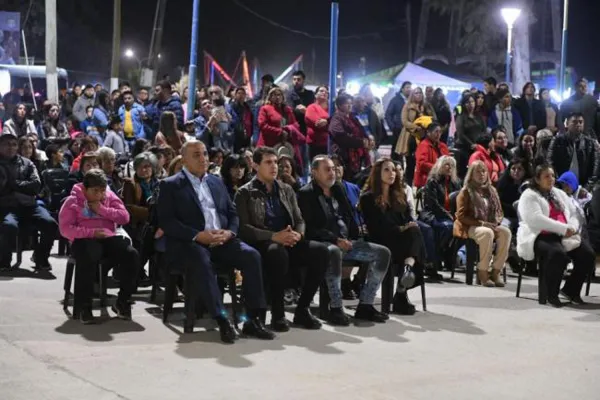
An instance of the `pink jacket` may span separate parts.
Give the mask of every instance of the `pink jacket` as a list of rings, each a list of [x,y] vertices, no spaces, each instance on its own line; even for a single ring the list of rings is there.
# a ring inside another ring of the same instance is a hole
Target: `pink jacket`
[[[59,213],[59,227],[61,235],[69,240],[93,238],[95,230],[103,229],[107,236],[114,236],[117,226],[129,223],[129,214],[122,201],[117,195],[107,188],[106,193],[106,198],[101,204],[98,214],[90,215],[85,215],[92,210],[85,211],[87,202],[83,190],[83,184],[79,183],[74,186],[69,197],[65,201]]]

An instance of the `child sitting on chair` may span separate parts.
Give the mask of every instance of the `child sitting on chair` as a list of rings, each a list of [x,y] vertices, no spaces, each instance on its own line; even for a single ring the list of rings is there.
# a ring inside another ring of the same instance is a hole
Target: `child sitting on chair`
[[[117,226],[129,223],[129,214],[120,198],[107,188],[107,180],[102,169],[91,169],[85,173],[82,183],[76,184],[59,212],[59,226],[61,235],[72,242],[72,252],[76,262],[75,284],[74,295],[81,312],[73,316],[85,324],[95,323],[92,311],[92,300],[94,279],[99,261],[107,259],[119,267],[120,290],[116,303],[112,308],[119,318],[130,320],[131,316],[130,298],[136,288],[136,283],[139,259],[137,251],[133,247],[129,239],[118,235]]]

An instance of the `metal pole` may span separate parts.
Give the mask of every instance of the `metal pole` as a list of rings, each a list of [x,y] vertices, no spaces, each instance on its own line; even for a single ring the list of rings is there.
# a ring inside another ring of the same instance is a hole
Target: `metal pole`
[[[35,91],[33,85],[31,74],[30,63],[29,61],[26,40],[24,30],[21,30],[22,39],[23,43],[25,59],[26,64],[27,68],[29,84],[32,94],[34,108],[36,112],[38,111],[36,98],[35,97]]]
[[[58,89],[57,58],[57,38],[56,15],[57,11],[56,4],[56,0],[45,0],[45,6],[46,18],[45,22],[46,34],[45,40],[46,62],[46,85],[47,87],[46,96],[48,100],[58,103],[59,98]],[[35,93],[32,86],[31,88],[33,97],[35,98]]]
[[[565,74],[566,66],[567,46],[568,24],[568,16],[569,0],[564,0],[564,7],[563,28],[562,35],[561,58],[559,76],[558,78],[559,82],[559,95],[562,100],[565,87]]]
[[[339,4],[337,0],[331,2],[331,14],[330,37],[330,49],[329,82],[330,93],[329,100],[329,115],[331,116],[335,113],[334,100],[337,90],[337,61],[338,31],[339,9]],[[330,139],[328,139],[328,154],[330,147]]]
[[[198,34],[199,32],[199,20],[200,0],[194,0],[193,5],[192,26],[191,39],[190,54],[189,77],[188,89],[190,95],[188,96],[187,113],[188,116],[194,116],[193,112],[195,108],[196,92],[197,59]]]
[[[120,50],[121,26],[121,0],[114,0],[113,23],[113,41],[111,70],[110,89],[112,91],[118,89],[119,83],[119,63],[121,55]]]
[[[508,86],[511,87],[511,61],[512,29],[513,29],[512,25],[508,25],[507,46],[506,56],[506,60],[505,79]]]

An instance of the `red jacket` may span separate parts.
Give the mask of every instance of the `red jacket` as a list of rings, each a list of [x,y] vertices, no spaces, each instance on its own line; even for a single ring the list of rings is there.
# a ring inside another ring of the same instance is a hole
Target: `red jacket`
[[[327,146],[329,131],[328,124],[322,127],[316,127],[316,122],[321,119],[329,120],[329,115],[327,110],[326,110],[317,103],[313,103],[307,107],[305,115],[305,120],[307,128],[307,143],[322,147]]]
[[[436,148],[429,138],[426,138],[420,142],[415,153],[416,166],[414,179],[414,183],[417,188],[425,186],[429,173],[440,156],[449,155],[449,151],[447,145],[443,142],[440,141],[436,150]]]
[[[468,164],[469,166],[476,161],[483,161],[487,168],[492,183],[495,184],[498,180],[501,174],[506,168],[501,158],[495,153],[493,159],[490,155],[489,151],[480,145],[476,145],[476,148],[473,154],[470,156]]]
[[[258,120],[258,124],[260,133],[259,138],[257,143],[257,147],[261,147],[266,146],[273,147],[282,141],[283,126],[287,129],[289,133],[287,141],[293,145],[295,151],[296,159],[299,167],[302,167],[300,145],[306,142],[305,136],[301,133],[299,125],[295,117],[292,109],[288,106],[284,106],[283,113],[272,105],[263,105],[259,111]],[[285,125],[281,125],[285,114],[286,121]]]

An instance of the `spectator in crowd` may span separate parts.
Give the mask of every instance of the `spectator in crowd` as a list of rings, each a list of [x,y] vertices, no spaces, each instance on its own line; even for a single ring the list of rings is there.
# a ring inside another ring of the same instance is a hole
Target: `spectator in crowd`
[[[249,169],[244,158],[237,154],[230,154],[225,160],[221,169],[220,170],[220,174],[231,198],[233,200],[238,189],[249,181]]]
[[[214,122],[211,121],[212,113],[212,102],[208,99],[204,99],[199,102],[200,107],[198,116],[193,120],[194,125],[195,129],[195,138],[202,141],[208,149],[210,146],[211,148],[213,140],[209,126],[209,121],[211,122],[210,127],[214,126]]]
[[[87,84],[84,88],[83,95],[79,96],[74,105],[73,110],[73,114],[77,119],[81,123],[88,117],[87,108],[95,105],[95,93],[94,88],[91,84]]]
[[[460,190],[460,182],[457,176],[456,161],[450,156],[444,155],[437,159],[430,172],[423,193],[423,209],[420,214],[420,220],[431,226],[434,232],[436,262],[444,261],[447,269],[454,261],[450,241],[452,238],[454,216],[451,213],[451,207],[450,194]]]
[[[279,180],[291,186],[294,191],[297,192],[299,191],[303,184],[300,177],[298,176],[297,169],[294,162],[293,158],[284,154],[279,156],[278,161],[278,166],[279,170],[278,175]]]
[[[80,123],[80,127],[83,133],[87,135],[97,135],[97,131],[95,126],[93,114],[94,114],[94,106],[87,106],[86,111],[86,118]]]
[[[2,134],[10,134],[15,136],[19,138],[28,134],[38,134],[33,121],[27,118],[27,109],[25,103],[17,103],[14,108],[12,113],[12,117],[4,123],[3,127]]]
[[[42,161],[39,156],[36,148],[33,142],[29,136],[23,136],[18,139],[18,154],[22,157],[32,162],[34,165],[39,175],[42,171],[44,166]]]
[[[540,100],[535,97],[536,88],[532,82],[527,82],[523,87],[521,95],[514,103],[514,108],[518,111],[522,121],[523,130],[527,130],[533,126],[535,131],[546,128],[546,121],[545,106]]]
[[[243,334],[263,339],[273,339],[275,335],[264,326],[267,305],[264,294],[261,267],[261,258],[258,252],[239,239],[244,237],[244,227],[240,230],[239,237],[235,236],[240,225],[244,224],[243,219],[238,217],[223,182],[217,177],[207,174],[208,162],[208,153],[204,144],[199,141],[189,141],[182,146],[182,154],[185,167],[181,172],[161,182],[158,203],[159,226],[164,232],[166,239],[166,259],[172,268],[185,273],[188,299],[185,305],[196,305],[201,298],[207,311],[218,322],[221,340],[227,343],[234,343],[238,338],[238,333],[227,316],[213,270],[213,261],[240,270],[243,276],[243,295],[249,320],[244,325]],[[186,309],[185,331],[191,332],[196,315],[192,310]],[[278,269],[283,269],[284,265],[277,265]],[[273,305],[278,300],[272,299]]]
[[[83,135],[81,128],[79,123],[73,115],[69,116],[65,121],[66,128],[69,136],[69,140],[80,136]]]
[[[274,147],[278,153],[281,147],[283,152],[295,158],[297,164],[302,170],[303,162],[301,149],[301,145],[305,143],[305,136],[301,133],[299,124],[296,119],[292,108],[284,103],[284,93],[280,88],[276,87],[269,91],[266,103],[260,109],[258,119],[260,134],[257,145],[259,147],[265,146]]]
[[[537,151],[536,144],[536,137],[534,133],[530,132],[527,132],[519,137],[518,146],[514,149],[513,153],[515,157],[521,159],[525,163],[527,171],[533,171],[533,167],[536,156]]]
[[[94,85],[94,89],[95,93],[97,93],[103,90],[104,90],[104,88],[102,84],[101,83],[97,83]]]
[[[485,96],[484,92],[480,91],[477,91],[474,95],[476,103],[475,106],[475,112],[481,116],[484,122],[485,126],[487,126],[487,121],[488,113],[485,104]]]
[[[391,100],[385,112],[385,119],[389,128],[392,130],[393,134],[391,145],[395,145],[396,144],[403,128],[402,115],[402,111],[412,91],[412,82],[406,81],[402,83],[401,88]]]
[[[136,101],[136,103],[144,107],[146,107],[150,102],[149,95],[149,91],[147,87],[140,87],[137,92]]]
[[[485,94],[485,100],[484,98],[486,114],[488,115],[494,111],[498,100],[496,93],[497,91],[497,80],[493,77],[488,77],[483,82]]]
[[[103,140],[103,147],[108,147],[114,150],[118,158],[126,157],[129,153],[129,146],[127,141],[124,136],[122,129],[122,121],[118,115],[114,115],[110,117],[108,129],[106,132],[106,135]]]
[[[507,90],[499,89],[496,94],[498,99],[498,102],[493,111],[488,114],[488,119],[487,123],[489,131],[501,124],[506,129],[506,133],[508,140],[508,147],[511,148],[514,146],[519,135],[523,134],[523,127],[521,118],[519,113],[512,105],[512,98],[510,92]]]
[[[143,106],[135,102],[133,92],[129,91],[124,91],[122,94],[123,103],[118,110],[118,115],[123,123],[123,132],[129,146],[132,146],[137,138],[145,138],[143,119],[145,115],[145,110]]]
[[[414,181],[414,185],[418,188],[425,186],[430,172],[439,157],[449,155],[449,151],[447,145],[441,141],[442,129],[440,124],[433,122],[427,128],[427,135],[419,144],[415,155],[416,161],[416,165]]]
[[[43,107],[43,122],[38,127],[37,134],[42,144],[42,148],[45,148],[49,143],[66,144],[70,138],[66,125],[60,118],[60,112],[59,105],[55,103],[46,103]]]
[[[226,106],[226,100],[222,88],[214,85],[209,88],[208,93],[212,102],[211,117],[208,121],[207,126],[212,136],[213,146],[221,148],[228,151],[232,151],[234,148],[234,134],[231,130],[232,115],[231,117]]]
[[[123,186],[123,181],[119,176],[119,172],[116,167],[117,155],[113,149],[109,147],[101,147],[96,153],[99,167],[105,174],[108,185],[111,191],[115,193],[120,194]]]
[[[307,130],[307,135],[306,139],[309,146],[309,155],[311,160],[316,156],[320,154],[327,154],[328,143],[329,135],[328,131],[329,127],[329,89],[325,86],[318,86],[315,91],[315,102],[311,104],[306,108],[305,119]]]
[[[288,331],[291,326],[284,313],[284,294],[288,272],[291,268],[308,267],[294,316],[294,323],[308,329],[320,329],[321,323],[311,314],[309,306],[317,291],[329,264],[329,254],[326,245],[305,238],[305,223],[297,203],[296,195],[290,186],[277,180],[278,169],[277,162],[277,153],[271,147],[260,147],[254,152],[253,159],[257,173],[256,177],[238,190],[235,200],[240,220],[239,236],[262,252],[263,266],[269,286],[273,330],[280,332]]]
[[[509,163],[512,158],[513,154],[508,147],[508,139],[506,135],[506,129],[500,125],[492,130],[491,134],[494,140],[496,154],[499,156],[505,166]],[[519,138],[520,142],[524,134]]]
[[[69,166],[62,149],[59,145],[51,144],[46,147],[45,151],[47,159],[44,169],[57,169],[55,168],[63,169],[67,171],[69,170]]]
[[[477,244],[479,249],[479,261],[477,267],[478,284],[488,287],[504,287],[504,283],[501,277],[501,273],[507,260],[511,239],[511,231],[506,227],[501,225],[503,218],[502,206],[498,194],[489,177],[488,169],[483,161],[475,161],[469,168],[463,187],[456,199],[457,203],[456,218],[454,222],[454,236],[465,239],[469,238],[474,240]],[[492,265],[491,278],[489,273],[490,264]],[[494,243],[496,243],[495,251],[493,255]],[[491,264],[492,254],[494,259]]]
[[[286,100],[286,104],[290,106],[293,109],[296,120],[298,123],[300,130],[303,135],[307,135],[307,126],[305,122],[305,116],[307,107],[315,102],[315,92],[305,88],[305,82],[306,78],[305,73],[301,70],[293,71],[292,80],[293,85],[292,90],[289,91]]]
[[[401,265],[400,274],[393,302],[393,311],[398,314],[411,315],[415,313],[415,307],[410,302],[407,296],[407,290],[420,285],[423,279],[423,267],[425,263],[425,247],[421,233],[417,223],[413,219],[405,192],[402,188],[400,178],[396,171],[396,167],[392,161],[384,158],[376,162],[371,171],[366,192],[360,197],[360,209],[363,214],[371,240],[376,243],[385,246],[391,250],[393,262]]]
[[[82,138],[76,138],[70,140],[65,151],[64,152],[64,157],[67,162],[68,165],[71,166],[74,160],[80,153],[80,149]]]
[[[542,103],[545,113],[545,129],[550,129],[555,135],[559,130],[563,130],[563,122],[561,118],[561,113],[557,105],[551,101],[550,90],[546,88],[541,88],[539,94],[539,99]]]
[[[584,120],[584,133],[596,139],[596,134],[594,130],[598,108],[598,102],[595,97],[588,93],[588,83],[586,79],[580,78],[575,85],[576,91],[574,95],[561,103],[560,113],[564,116],[568,116],[574,113],[578,113],[582,115]],[[555,172],[560,175],[556,170]]]
[[[353,208],[348,201],[341,186],[336,184],[335,165],[328,156],[322,155],[313,159],[311,166],[313,180],[299,191],[299,205],[306,222],[306,238],[328,244],[330,263],[325,276],[329,295],[331,299],[329,306],[328,320],[332,325],[349,326],[350,320],[343,310],[343,298],[341,286],[343,262],[368,263],[367,281],[363,286],[360,296],[360,300],[354,318],[382,323],[390,318],[373,307],[375,296],[387,271],[391,256],[390,251],[386,247],[365,241],[359,241],[359,231],[354,218]]]
[[[115,264],[118,271],[120,290],[116,302],[111,309],[120,319],[131,320],[131,296],[135,290],[135,279],[139,261],[137,252],[131,245],[128,238],[118,235],[116,227],[128,223],[129,216],[122,202],[116,194],[107,189],[107,179],[100,169],[92,169],[85,174],[82,183],[76,185],[60,210],[59,218],[61,235],[72,242],[72,251],[76,264],[74,299],[80,306],[81,314],[73,316],[84,324],[95,324],[92,308],[93,287],[98,262],[107,257]]]
[[[356,174],[360,172],[362,168],[370,166],[370,161],[368,151],[373,148],[374,142],[367,137],[361,125],[351,114],[352,100],[350,96],[344,94],[337,97],[335,101],[337,109],[330,122],[329,127],[329,132],[331,136],[331,152],[339,157],[345,166],[344,172],[346,180],[353,181]]]
[[[559,292],[575,304],[585,304],[580,295],[581,289],[587,274],[591,272],[595,264],[595,253],[586,239],[579,233],[581,228],[577,216],[572,214],[568,197],[563,191],[554,187],[555,183],[555,176],[552,167],[546,163],[536,167],[534,177],[531,181],[528,189],[524,191],[519,201],[518,209],[521,220],[517,237],[517,250],[520,256],[527,261],[538,260],[541,269],[545,270],[545,282],[547,286],[548,302],[555,307],[561,307],[562,303],[559,298]],[[571,261],[574,267],[561,291],[560,287],[565,269]]]
[[[210,160],[209,173],[220,175],[220,168],[222,167],[225,157],[225,152],[222,148],[214,147],[209,150],[209,162]]]
[[[168,176],[172,176],[178,173],[182,170],[183,166],[183,159],[181,155],[178,155],[174,158],[173,159],[168,166]]]
[[[352,116],[359,122],[370,141],[375,141],[370,145],[373,147],[380,144],[384,138],[384,134],[383,127],[375,111],[367,105],[365,98],[360,95],[354,96],[353,103]]]
[[[73,161],[71,165],[71,172],[80,170],[81,159],[84,154],[88,152],[94,152],[98,150],[98,142],[96,138],[91,136],[87,136],[81,140],[80,151],[76,158]]]
[[[452,115],[451,111],[450,106],[446,99],[443,91],[441,88],[437,88],[433,93],[433,97],[431,103],[437,117],[437,121],[441,128],[441,135],[440,139],[443,143],[447,144],[448,140],[449,132],[450,125],[452,121]]]
[[[560,176],[556,181],[556,186],[562,190],[568,196],[569,202],[565,205],[571,209],[571,214],[578,219],[581,230],[582,238],[588,240],[587,227],[586,228],[587,220],[584,208],[589,201],[591,201],[591,194],[578,183],[577,178],[571,171],[567,171]]]
[[[62,104],[62,111],[64,116],[68,118],[72,116],[73,114],[74,107],[77,101],[82,94],[82,88],[80,84],[75,81],[72,86],[72,90],[66,95],[64,100]]]
[[[18,140],[16,136],[7,132],[0,137],[0,269],[10,269],[12,257],[11,250],[16,240],[19,228],[26,221],[40,233],[39,241],[34,254],[35,269],[51,270],[48,259],[57,230],[57,225],[46,209],[36,203],[36,196],[40,193],[41,187],[40,179],[35,166],[30,160],[18,155]]]
[[[557,135],[551,142],[548,149],[547,159],[552,166],[555,173],[561,175],[565,172],[571,170],[577,177],[580,185],[585,186],[597,182],[600,172],[600,147],[597,141],[588,135],[584,135],[585,129],[585,118],[583,114],[579,113],[573,113],[568,116],[567,122],[568,124],[566,133]]]
[[[500,156],[495,152],[495,141],[492,135],[488,134],[484,134],[477,139],[475,151],[471,156],[469,160],[469,166],[473,165],[475,162],[479,161],[483,162],[487,169],[489,178],[492,184],[496,184],[501,174],[505,169],[504,163]]]
[[[366,104],[366,107],[374,112],[383,130],[383,121],[385,117],[385,113],[381,99],[377,98],[373,93],[370,83],[366,83],[361,86],[358,95],[363,98]]]
[[[96,93],[93,115],[93,123],[96,128],[100,134],[100,136],[104,136],[102,131],[100,130],[108,128],[109,123],[111,116],[110,94],[105,90]],[[101,147],[103,142],[100,142]]]
[[[250,146],[253,132],[254,118],[251,107],[246,100],[247,96],[246,89],[242,86],[235,88],[233,101],[228,105],[227,110],[231,117],[231,130],[234,136],[234,152],[239,152],[242,148]]]
[[[421,140],[424,132],[423,127],[414,122],[419,118],[424,116],[428,116],[435,120],[436,116],[432,106],[424,100],[422,89],[418,86],[412,92],[405,106],[402,111],[402,119],[403,129],[396,145],[395,152],[405,156],[406,160],[406,182],[410,185],[412,185],[416,165],[415,154],[418,142]]]
[[[160,118],[160,128],[154,140],[155,145],[159,146],[164,145],[169,145],[177,152],[179,152],[185,140],[185,136],[182,131],[178,130],[176,116],[173,112],[168,111],[164,111]]]
[[[174,115],[177,127],[183,127],[184,122],[183,115],[183,111],[179,97],[173,95],[170,82],[163,80],[155,84],[154,101],[146,106],[146,113],[151,123],[150,135],[145,136],[150,140],[154,140],[154,138],[161,128],[160,123],[162,114],[167,111],[172,112]]]
[[[462,97],[461,106],[462,112],[456,119],[456,131],[455,136],[458,153],[456,155],[458,176],[462,179],[466,174],[469,159],[476,147],[476,142],[479,137],[485,133],[486,128],[482,116],[476,112],[476,102],[473,94],[468,94]]]
[[[125,179],[123,183],[123,201],[130,215],[130,220],[127,229],[128,233],[133,240],[133,244],[140,256],[140,270],[138,276],[138,284],[146,284],[149,280],[144,268],[153,253],[154,245],[154,240],[153,233],[149,230],[145,229],[149,219],[149,201],[154,195],[158,187],[158,180],[156,177],[156,173],[158,166],[158,161],[155,155],[149,152],[144,152],[135,156],[134,163],[135,174],[133,179]]]
[[[133,178],[135,171],[133,167],[133,161],[137,155],[143,152],[148,150],[151,146],[151,144],[148,140],[144,139],[136,139],[135,143],[131,149],[131,158],[130,156],[131,161],[128,162],[122,172],[122,178]]]
[[[518,226],[518,217],[514,205],[515,201],[519,200],[521,193],[521,188],[524,182],[531,177],[531,172],[530,165],[526,162],[519,158],[515,158],[508,164],[508,167],[502,174],[497,184],[497,189],[502,207],[504,218],[510,222],[511,231],[515,234]]]

